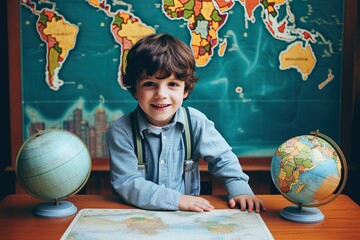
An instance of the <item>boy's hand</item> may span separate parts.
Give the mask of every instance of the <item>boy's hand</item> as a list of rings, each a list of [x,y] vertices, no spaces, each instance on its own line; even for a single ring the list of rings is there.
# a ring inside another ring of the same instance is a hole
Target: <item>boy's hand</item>
[[[210,203],[209,201],[201,197],[188,195],[181,195],[178,206],[179,208],[179,210],[186,211],[192,211],[199,212],[208,211],[212,211],[214,208]]]
[[[241,210],[241,211],[245,211],[246,209],[250,212],[254,211],[253,210],[258,213],[262,210],[265,211],[266,209],[264,204],[262,200],[258,199],[256,196],[250,195],[239,195],[229,200],[229,204],[230,208],[235,208],[237,204]]]

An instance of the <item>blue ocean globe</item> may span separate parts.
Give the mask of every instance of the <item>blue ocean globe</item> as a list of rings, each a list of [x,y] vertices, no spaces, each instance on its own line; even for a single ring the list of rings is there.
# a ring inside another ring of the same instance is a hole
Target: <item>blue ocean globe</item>
[[[61,200],[67,199],[81,190],[88,180],[91,170],[91,157],[87,147],[78,136],[68,131],[59,129],[51,129],[37,132],[29,137],[22,145],[18,153],[16,161],[16,176],[21,186],[30,194],[35,197],[43,200],[50,201],[36,207],[34,213],[37,215],[48,217],[61,217],[70,215],[75,213],[77,209],[71,202]]]

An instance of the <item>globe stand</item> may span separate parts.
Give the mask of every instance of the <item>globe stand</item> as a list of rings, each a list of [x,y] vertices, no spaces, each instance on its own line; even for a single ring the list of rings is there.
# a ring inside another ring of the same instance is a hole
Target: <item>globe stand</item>
[[[296,222],[305,223],[313,223],[320,222],[324,219],[324,215],[323,214],[318,208],[312,207],[303,207],[300,205],[298,206],[289,206],[285,208],[280,212],[280,216],[284,218],[285,219]]]
[[[66,201],[58,201],[54,202],[46,202],[39,204],[34,208],[33,213],[38,216],[50,218],[57,218],[66,217],[74,214],[77,212],[77,208],[73,203]]]

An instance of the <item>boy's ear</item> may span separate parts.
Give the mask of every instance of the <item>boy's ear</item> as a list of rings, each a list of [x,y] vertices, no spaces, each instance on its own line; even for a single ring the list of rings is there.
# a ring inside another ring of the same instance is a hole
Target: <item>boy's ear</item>
[[[186,99],[188,97],[189,93],[188,91],[184,91],[184,94],[183,99]]]

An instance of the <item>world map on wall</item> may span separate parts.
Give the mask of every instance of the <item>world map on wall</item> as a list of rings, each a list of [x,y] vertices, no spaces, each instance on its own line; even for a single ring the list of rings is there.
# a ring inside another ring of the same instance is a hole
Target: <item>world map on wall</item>
[[[126,90],[121,80],[121,72],[125,70],[127,53],[134,43],[144,36],[153,33],[168,32],[178,37],[191,47],[196,61],[196,73],[200,78],[198,85],[184,104],[197,108],[208,116],[239,156],[271,156],[280,143],[292,136],[306,133],[317,128],[335,140],[339,140],[341,89],[341,58],[343,23],[343,1],[329,0],[325,6],[321,0],[229,0],[169,0],[125,1],[88,0],[80,1],[38,1],[22,0],[20,9],[23,119],[23,134],[26,139],[37,128],[64,128],[78,134],[88,145],[93,156],[101,157],[107,155],[106,131],[109,123],[135,108],[136,102]]]

